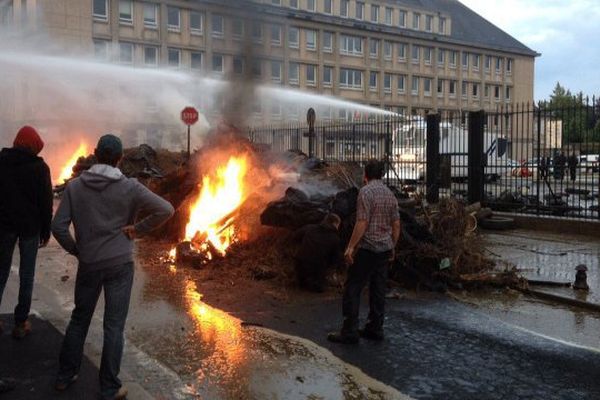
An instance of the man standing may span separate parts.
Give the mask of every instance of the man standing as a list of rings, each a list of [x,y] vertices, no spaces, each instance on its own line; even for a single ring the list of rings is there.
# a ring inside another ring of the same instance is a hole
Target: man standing
[[[570,175],[570,179],[573,183],[576,181],[577,171],[577,167],[579,163],[578,157],[576,156],[575,152],[571,152],[573,153],[569,156],[567,163],[569,169]]]
[[[394,257],[394,250],[400,235],[400,220],[397,200],[392,192],[381,181],[384,171],[383,163],[371,160],[365,167],[365,177],[366,185],[360,190],[357,203],[357,219],[351,239],[345,252],[346,261],[350,264],[343,297],[343,326],[340,333],[330,333],[327,338],[333,342],[348,344],[354,344],[358,342],[359,336],[370,340],[383,340],[383,331],[386,284],[389,264]],[[364,329],[359,331],[359,314],[361,291],[369,283],[369,300],[370,310],[367,323]]]
[[[173,207],[166,201],[153,193],[136,180],[126,178],[116,166],[122,158],[123,150],[120,139],[112,135],[105,135],[99,140],[95,153],[98,163],[68,184],[52,224],[52,232],[59,243],[67,252],[77,257],[79,262],[75,290],[75,306],[65,336],[60,355],[56,389],[62,391],[77,380],[86,336],[101,290],[104,290],[105,301],[104,322],[104,342],[100,370],[100,385],[102,399],[125,399],[127,392],[118,377],[123,349],[123,333],[128,310],[134,274],[133,253],[133,240],[136,236],[144,234],[166,222],[174,213]],[[144,212],[145,218],[135,223],[139,212]],[[70,235],[69,226],[74,225],[75,239]]]
[[[12,147],[3,149],[0,153],[0,301],[9,276],[14,250],[18,240],[20,256],[19,276],[20,280],[18,303],[14,312],[15,326],[13,330],[13,338],[22,339],[32,330],[28,318],[31,305],[37,254],[38,248],[46,246],[50,237],[50,225],[52,217],[53,198],[50,171],[46,163],[38,155],[44,147],[44,143],[34,128],[26,126],[19,130]]]

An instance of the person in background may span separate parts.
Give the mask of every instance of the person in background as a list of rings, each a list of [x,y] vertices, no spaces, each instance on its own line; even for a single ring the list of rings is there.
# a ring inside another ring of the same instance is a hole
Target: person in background
[[[540,173],[540,177],[543,179],[546,179],[548,175],[548,167],[546,159],[546,157],[541,157],[540,161],[540,165],[539,169]]]
[[[567,161],[568,168],[570,173],[570,180],[573,182],[577,181],[576,180],[577,173],[577,169],[579,162],[578,158],[575,153],[576,152],[572,152]]]
[[[127,316],[134,274],[133,251],[133,239],[158,227],[173,215],[174,210],[170,203],[156,195],[136,180],[125,177],[117,167],[123,155],[121,139],[112,135],[106,135],[99,139],[95,152],[98,162],[79,177],[69,181],[52,224],[52,232],[59,243],[68,253],[76,257],[79,263],[75,286],[75,306],[68,326],[60,353],[58,374],[55,389],[62,392],[77,380],[87,333],[101,291],[104,290],[105,307],[104,314],[104,341],[100,369],[100,386],[102,399],[124,399],[128,394],[118,377],[122,357],[124,328]],[[70,234],[69,227],[73,223],[75,239]],[[140,212],[147,217],[136,222]]]
[[[384,171],[383,163],[376,161],[369,161],[365,167],[364,177],[367,184],[359,191],[357,203],[357,219],[351,238],[344,255],[349,267],[343,298],[343,326],[339,333],[330,333],[327,339],[333,342],[347,344],[356,344],[360,337],[371,340],[384,340],[383,332],[386,285],[389,265],[394,258],[394,250],[400,235],[400,222],[398,202],[391,190],[381,181]],[[361,292],[369,283],[369,300],[370,310],[367,323],[363,330],[359,330],[359,313]]]
[[[316,224],[306,225],[295,233],[295,238],[302,239],[301,245],[296,256],[296,273],[300,287],[307,290],[317,292],[323,292],[325,288],[327,273],[331,266],[337,264],[342,259],[340,239],[338,232],[341,221],[339,216],[331,213],[327,215],[320,224]]]
[[[24,126],[19,131],[11,148],[4,148],[0,153],[0,302],[10,273],[14,251],[18,241],[20,258],[19,273],[20,281],[18,303],[14,311],[14,319],[15,325],[12,333],[14,338],[21,339],[30,334],[31,326],[28,318],[31,306],[38,249],[46,246],[50,238],[50,226],[52,217],[53,195],[49,167],[38,154],[43,150],[44,143],[35,129],[29,126]],[[0,334],[3,329],[0,324]]]

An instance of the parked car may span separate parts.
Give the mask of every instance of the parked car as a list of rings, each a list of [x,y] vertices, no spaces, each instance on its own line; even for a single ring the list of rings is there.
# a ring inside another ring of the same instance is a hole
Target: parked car
[[[599,172],[600,168],[600,164],[599,163],[600,159],[600,155],[596,154],[588,154],[586,155],[581,155],[579,158],[579,163],[580,167],[585,168],[585,173],[594,172]]]

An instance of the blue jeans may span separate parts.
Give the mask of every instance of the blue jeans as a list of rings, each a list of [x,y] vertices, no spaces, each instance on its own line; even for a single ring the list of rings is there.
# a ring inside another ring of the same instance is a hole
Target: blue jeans
[[[19,246],[20,258],[19,274],[20,282],[18,302],[14,312],[15,323],[22,323],[28,319],[31,306],[37,254],[40,242],[39,235],[23,238],[13,233],[0,232],[0,302],[10,273],[14,250],[18,241]]]
[[[75,306],[68,326],[60,353],[58,382],[67,382],[75,375],[79,373],[85,341],[91,320],[95,310],[100,293],[104,288],[105,306],[103,325],[104,339],[100,370],[100,384],[102,398],[113,398],[122,385],[118,377],[122,357],[124,341],[124,329],[128,311],[134,274],[134,266],[132,262],[115,267],[93,271],[78,271],[75,288]]]

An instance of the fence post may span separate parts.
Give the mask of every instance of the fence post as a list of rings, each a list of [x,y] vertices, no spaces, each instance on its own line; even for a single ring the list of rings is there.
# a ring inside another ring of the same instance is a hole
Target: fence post
[[[388,119],[386,122],[386,130],[384,150],[384,155],[386,170],[385,172],[387,177],[387,184],[390,185],[390,173],[393,169],[391,163],[390,155],[391,151],[392,136],[391,121]]]
[[[356,125],[357,124],[353,123],[352,128],[352,161],[355,162],[356,160],[355,154],[356,152]]]
[[[439,201],[440,155],[439,151],[440,143],[440,126],[441,118],[440,114],[428,114],[426,121],[427,125],[426,130],[426,198],[429,204],[437,203]]]
[[[542,108],[541,110],[542,105],[540,101],[537,110],[537,159],[535,162],[537,165],[537,176],[536,183],[537,187],[536,194],[537,192],[536,207],[536,213],[539,217],[540,213],[540,194],[541,184],[540,169],[542,156],[541,141]],[[547,168],[549,171],[549,165]],[[534,110],[536,109],[534,105]]]
[[[484,162],[484,127],[486,115],[484,110],[469,113],[468,130],[468,200],[470,204],[482,201],[484,197],[484,175],[485,171]]]

